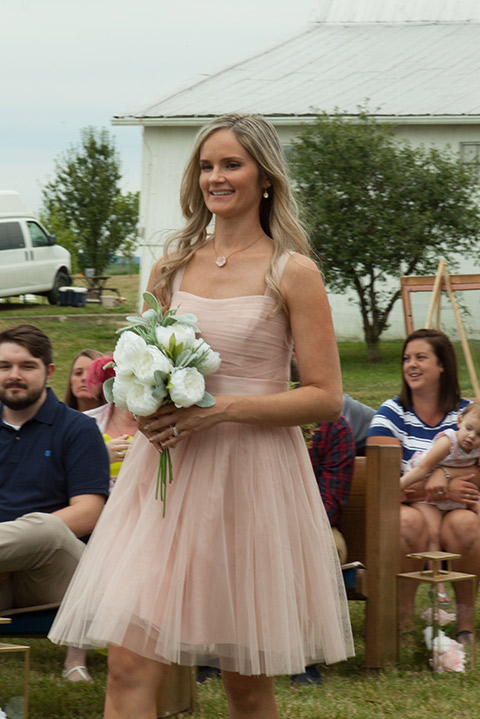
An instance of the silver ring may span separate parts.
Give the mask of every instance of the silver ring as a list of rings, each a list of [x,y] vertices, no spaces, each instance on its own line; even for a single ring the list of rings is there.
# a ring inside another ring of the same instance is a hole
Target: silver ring
[[[176,425],[173,425],[172,428],[172,433],[175,438],[179,436],[180,435],[180,431],[177,429]]]

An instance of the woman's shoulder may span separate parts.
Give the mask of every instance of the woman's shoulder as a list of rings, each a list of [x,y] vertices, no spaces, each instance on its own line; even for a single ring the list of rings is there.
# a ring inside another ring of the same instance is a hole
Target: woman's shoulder
[[[321,275],[320,271],[316,263],[309,257],[298,252],[286,250],[280,257],[277,262],[277,266],[283,265],[285,269],[285,273],[305,276],[309,276],[312,272],[316,275]]]
[[[324,292],[323,279],[319,269],[313,260],[303,254],[291,251],[286,251],[280,256],[275,265],[275,272],[277,281],[281,284],[282,293],[286,299],[290,298],[296,298],[302,301],[307,301],[310,294],[313,293]]]
[[[90,417],[95,419],[98,423],[102,421],[107,419],[113,406],[113,403],[106,403],[100,406],[93,409],[85,411],[83,414]]]
[[[406,411],[400,402],[399,395],[384,401],[379,407],[376,412],[374,416],[383,414],[388,415],[392,413],[397,416],[405,416]]]

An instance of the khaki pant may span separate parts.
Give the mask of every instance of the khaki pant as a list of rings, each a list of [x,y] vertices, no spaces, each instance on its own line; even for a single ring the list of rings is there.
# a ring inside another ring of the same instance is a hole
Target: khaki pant
[[[0,523],[0,575],[10,573],[6,579],[0,582],[0,610],[30,606],[61,601],[75,570],[84,549],[84,543],[76,537],[61,519],[51,514],[38,512],[24,515],[13,521]]]

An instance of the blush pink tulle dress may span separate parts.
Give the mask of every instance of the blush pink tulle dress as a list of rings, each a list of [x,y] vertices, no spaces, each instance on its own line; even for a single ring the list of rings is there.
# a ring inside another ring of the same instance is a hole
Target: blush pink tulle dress
[[[119,645],[146,657],[170,663],[217,666],[247,675],[301,673],[306,665],[316,662],[339,662],[354,653],[343,582],[331,531],[301,432],[299,427],[273,427],[234,423],[223,423],[183,440],[172,452],[174,478],[167,491],[166,517],[162,519],[162,503],[154,498],[159,454],[139,432],[124,463],[115,486],[75,574],[49,636],[54,642],[77,646]],[[260,395],[287,391],[292,344],[285,313],[270,315],[277,302],[268,289],[264,295],[211,300],[180,290],[182,271],[175,278],[172,306],[196,314],[203,338],[222,356],[220,370],[207,377],[207,390],[215,395]],[[278,279],[289,256],[284,254],[277,268]]]

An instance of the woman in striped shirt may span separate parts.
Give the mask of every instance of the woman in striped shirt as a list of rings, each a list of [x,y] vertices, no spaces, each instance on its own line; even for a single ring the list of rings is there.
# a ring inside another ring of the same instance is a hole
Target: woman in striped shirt
[[[448,337],[440,331],[422,329],[411,333],[404,343],[402,358],[402,389],[398,396],[383,403],[372,420],[367,444],[399,444],[402,448],[402,473],[415,452],[428,451],[436,434],[446,429],[457,429],[457,415],[469,402],[460,397],[455,351]],[[446,513],[442,520],[440,535],[442,550],[463,555],[453,565],[455,570],[480,576],[480,519],[476,513],[461,508]],[[401,507],[401,538],[402,572],[418,570],[418,562],[405,558],[408,553],[426,551],[428,544],[428,529],[424,518],[414,503],[423,499],[423,481],[406,489]],[[467,468],[448,468],[449,482],[445,498],[472,506],[479,498],[480,471],[477,467]],[[457,603],[457,638],[464,643],[471,642],[474,614],[470,586],[465,581],[454,584]],[[401,601],[402,612],[406,615],[412,614],[417,584],[403,582]],[[435,472],[443,472],[444,468],[438,468]]]

